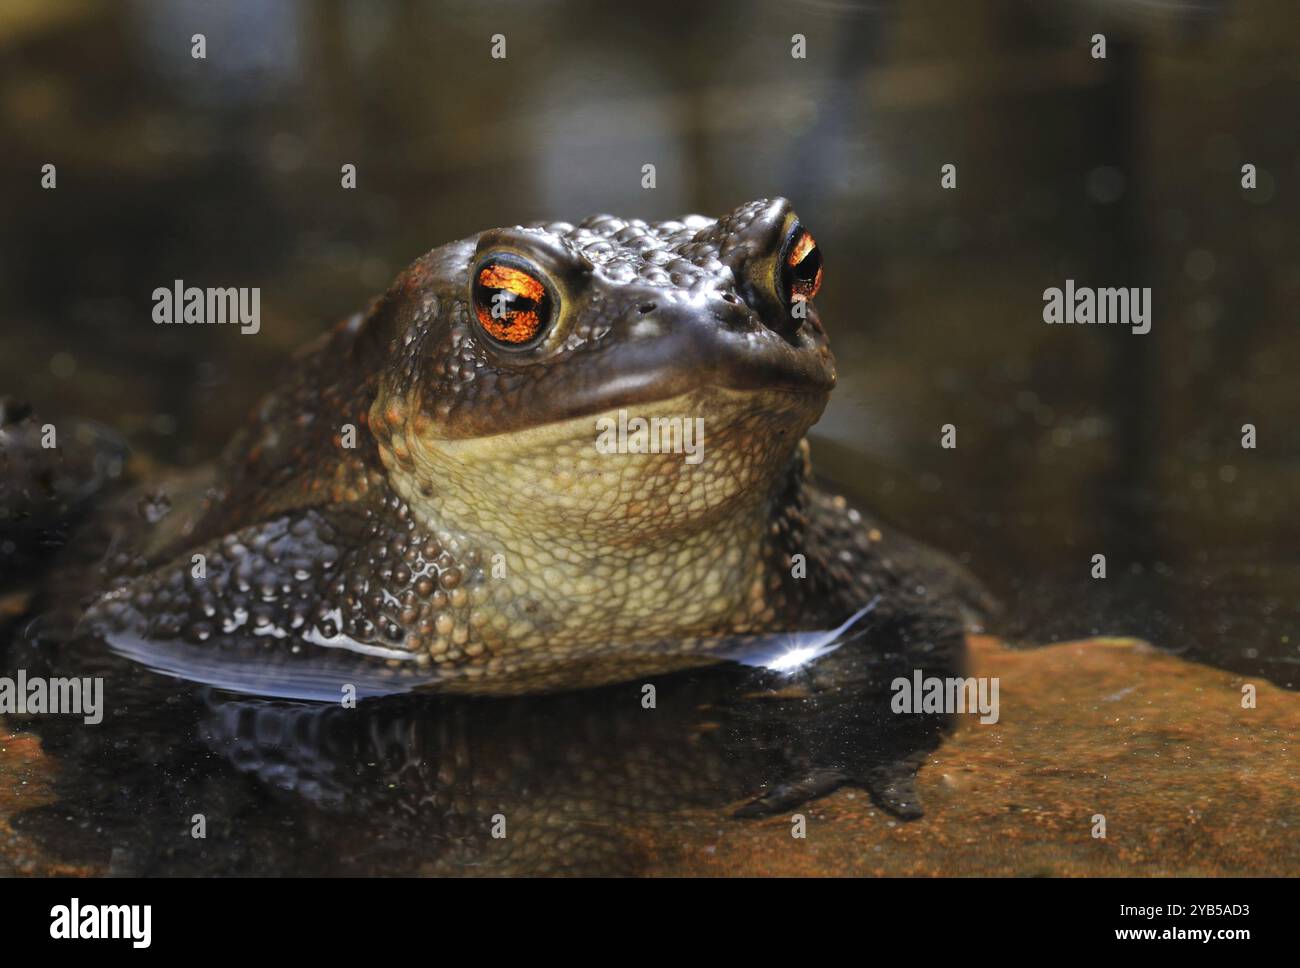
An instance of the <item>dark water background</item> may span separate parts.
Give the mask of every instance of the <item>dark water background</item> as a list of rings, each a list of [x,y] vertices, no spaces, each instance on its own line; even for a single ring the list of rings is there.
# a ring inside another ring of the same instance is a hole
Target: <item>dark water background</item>
[[[382,291],[400,268],[431,247],[488,227],[606,211],[649,219],[725,211],[750,198],[785,194],[818,238],[828,267],[820,304],[842,379],[812,444],[818,466],[890,522],[960,556],[1007,604],[1001,632],[1024,646],[1093,635],[1139,636],[1186,657],[1295,688],[1300,681],[1300,380],[1300,258],[1300,33],[1291,2],[1050,3],[590,3],[24,2],[9,0],[0,12],[0,391],[28,400],[51,419],[88,415],[121,431],[137,451],[185,465],[210,457],[272,382],[292,349]],[[1092,286],[1151,286],[1153,332],[1044,326],[1042,291],[1072,278]],[[178,277],[193,285],[261,287],[263,331],[152,325],[150,292]],[[957,164],[958,189],[940,190],[939,167]],[[957,450],[939,447],[940,425],[958,425]],[[40,189],[40,166],[58,165],[58,189]],[[341,164],[357,165],[359,188],[339,188]],[[1089,58],[1090,35],[1106,33],[1108,58]],[[507,34],[508,58],[489,58],[490,36]],[[189,57],[193,33],[207,34],[207,60]],[[1093,554],[1107,555],[1110,578],[1089,577]],[[1258,189],[1239,187],[1245,162],[1258,165]],[[791,34],[806,34],[808,58],[790,58]],[[1258,449],[1241,448],[1241,424],[1258,427]],[[657,165],[657,188],[641,188],[641,165]]]

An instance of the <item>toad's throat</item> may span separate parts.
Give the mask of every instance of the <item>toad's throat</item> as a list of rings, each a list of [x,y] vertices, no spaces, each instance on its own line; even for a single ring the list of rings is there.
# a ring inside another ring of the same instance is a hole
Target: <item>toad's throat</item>
[[[699,628],[722,624],[739,610],[762,575],[765,539],[776,500],[806,429],[819,415],[823,402],[807,395],[768,391],[745,393],[709,387],[645,407],[628,407],[491,437],[448,440],[410,434],[398,445],[380,438],[380,452],[393,486],[419,520],[456,555],[474,555],[490,576],[495,566],[500,581],[490,583],[493,599],[512,616],[531,608],[531,623],[566,620],[559,611],[595,617],[635,630],[637,622],[661,622],[691,600]],[[650,428],[658,428],[657,449]]]

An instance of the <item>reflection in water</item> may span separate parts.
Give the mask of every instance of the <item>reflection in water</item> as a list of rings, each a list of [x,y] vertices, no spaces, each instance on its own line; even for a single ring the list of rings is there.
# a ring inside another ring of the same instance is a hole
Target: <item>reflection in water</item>
[[[641,682],[559,695],[506,699],[410,695],[363,701],[354,707],[240,697],[158,676],[88,640],[15,644],[4,669],[12,673],[104,676],[107,715],[94,729],[74,717],[15,717],[15,723],[40,735],[43,749],[57,761],[59,802],[17,815],[15,829],[38,839],[51,857],[71,863],[109,865],[113,873],[629,873],[651,871],[666,857],[649,846],[651,835],[685,824],[737,824],[751,817],[804,809],[811,799],[847,783],[864,787],[878,805],[900,817],[919,817],[913,775],[925,753],[937,746],[948,723],[939,715],[897,715],[890,711],[891,681],[920,667],[929,675],[956,675],[963,657],[931,655],[905,642],[886,649],[877,637],[869,650],[853,639],[799,669],[781,672],[730,666],[655,678],[652,709]],[[206,839],[191,837],[196,815],[204,817]]]

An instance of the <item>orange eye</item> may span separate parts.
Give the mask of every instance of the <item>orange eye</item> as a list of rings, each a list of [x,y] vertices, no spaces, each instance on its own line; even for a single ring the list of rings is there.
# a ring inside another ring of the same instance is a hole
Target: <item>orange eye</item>
[[[553,307],[550,292],[538,273],[523,260],[512,256],[504,255],[481,264],[477,269],[472,288],[473,303],[479,325],[489,338],[504,347],[519,348],[533,344],[542,336],[549,325]]]
[[[821,286],[823,270],[822,258],[815,239],[807,230],[796,224],[790,236],[782,263],[782,279],[785,297],[791,302],[810,300],[815,297]]]

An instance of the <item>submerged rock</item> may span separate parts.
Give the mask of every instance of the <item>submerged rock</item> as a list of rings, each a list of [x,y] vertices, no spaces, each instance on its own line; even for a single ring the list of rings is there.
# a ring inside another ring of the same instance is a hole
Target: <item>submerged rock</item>
[[[1294,875],[1300,871],[1300,696],[1270,684],[1182,660],[1136,640],[1098,639],[1020,651],[1009,650],[991,638],[971,641],[971,675],[1000,677],[1001,718],[986,726],[968,716],[918,771],[917,790],[927,809],[923,818],[905,824],[877,809],[863,794],[842,790],[807,809],[807,839],[794,840],[788,816],[743,826],[718,822],[647,833],[670,861],[661,874],[1095,875]],[[1256,686],[1255,708],[1242,708],[1245,684]],[[1105,816],[1105,839],[1092,836],[1098,814]]]

